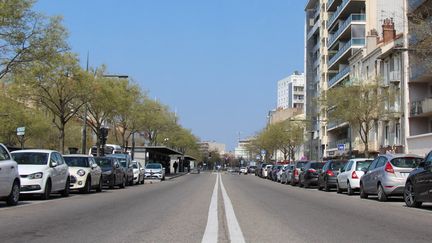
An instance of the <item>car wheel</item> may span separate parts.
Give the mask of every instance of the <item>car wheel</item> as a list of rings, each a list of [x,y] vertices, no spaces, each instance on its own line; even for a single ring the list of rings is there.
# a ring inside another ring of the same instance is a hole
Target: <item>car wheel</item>
[[[102,178],[100,178],[98,186],[96,190],[98,192],[102,192]]]
[[[81,192],[87,194],[91,192],[91,179],[89,176],[86,180],[86,182],[83,189],[82,188]]]
[[[422,204],[422,202],[417,201],[417,199],[415,195],[414,188],[411,182],[408,181],[405,187],[404,194],[404,200],[407,206],[410,207],[420,207]]]
[[[8,197],[7,198],[6,202],[8,206],[13,206],[17,205],[19,201],[20,189],[20,185],[18,181],[14,181],[13,185],[12,186],[11,191]]]
[[[353,195],[354,193],[354,191],[350,185],[350,183],[348,180],[347,185],[347,195]]]
[[[126,179],[127,178],[123,177],[122,182],[119,187],[121,188],[125,188],[126,186]]]
[[[324,190],[327,192],[331,191],[330,190],[330,186],[329,188],[328,182],[326,179],[324,182]]]
[[[364,191],[363,184],[360,184],[360,198],[365,199],[369,198],[368,197],[368,194]]]
[[[48,181],[46,183],[44,192],[41,196],[42,200],[48,200],[50,198],[51,190],[51,182],[48,178]]]
[[[342,191],[339,185],[339,183],[337,180],[336,185],[336,191],[338,194],[342,193]]]
[[[61,196],[64,197],[68,197],[70,193],[70,180],[68,176],[68,180],[67,178],[65,188],[61,193]]]
[[[383,188],[381,184],[379,184],[378,187],[377,192],[378,190],[378,200],[382,202],[387,201],[387,199],[388,199],[386,194],[385,193]]]

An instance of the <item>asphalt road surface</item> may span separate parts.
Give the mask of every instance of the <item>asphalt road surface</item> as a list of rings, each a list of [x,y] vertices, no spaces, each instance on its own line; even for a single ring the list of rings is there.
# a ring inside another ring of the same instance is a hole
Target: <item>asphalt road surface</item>
[[[402,199],[393,199],[389,202],[382,203],[373,198],[364,200],[356,196],[339,195],[334,192],[324,192],[313,189],[305,189],[279,184],[250,175],[239,175],[208,173],[190,174],[168,181],[112,190],[87,195],[73,194],[68,198],[55,197],[47,202],[28,198],[15,207],[7,207],[0,202],[0,242],[432,242],[432,204],[426,204],[423,209],[404,208]]]

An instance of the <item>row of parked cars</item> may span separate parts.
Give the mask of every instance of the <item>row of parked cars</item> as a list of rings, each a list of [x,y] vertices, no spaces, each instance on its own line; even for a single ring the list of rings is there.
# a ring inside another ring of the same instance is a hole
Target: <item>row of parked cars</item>
[[[319,190],[329,191],[334,187],[337,193],[346,192],[348,195],[359,194],[360,198],[368,198],[369,195],[376,195],[379,201],[387,201],[389,197],[396,196],[403,196],[405,202],[408,207],[420,207],[423,202],[432,202],[432,151],[425,158],[411,154],[383,154],[378,156],[374,159],[363,158],[359,158],[347,160],[329,160],[324,162],[316,161],[297,161],[291,164],[260,164],[255,171],[255,175],[260,177],[269,179],[284,184],[288,184],[308,188],[314,185]]]
[[[49,199],[52,193],[58,193],[65,197],[69,196],[70,190],[74,190],[84,193],[88,193],[92,191],[101,192],[104,186],[111,188],[117,187],[123,188],[137,184],[144,184],[145,178],[165,180],[165,170],[160,163],[149,163],[145,167],[140,163],[136,161],[132,161],[129,154],[110,154],[103,157],[95,157],[91,155],[63,155],[56,151],[50,150],[22,150],[14,151],[10,153],[4,145],[0,143],[0,200],[4,200],[9,205],[17,205],[20,195],[25,194],[37,195],[44,199]]]

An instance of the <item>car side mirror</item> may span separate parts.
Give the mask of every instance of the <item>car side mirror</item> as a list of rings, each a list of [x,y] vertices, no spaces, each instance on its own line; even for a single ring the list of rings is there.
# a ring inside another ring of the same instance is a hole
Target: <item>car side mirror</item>
[[[56,161],[51,160],[50,165],[52,167],[57,167],[58,165]]]
[[[424,168],[425,166],[425,161],[421,161],[418,166],[419,167]]]

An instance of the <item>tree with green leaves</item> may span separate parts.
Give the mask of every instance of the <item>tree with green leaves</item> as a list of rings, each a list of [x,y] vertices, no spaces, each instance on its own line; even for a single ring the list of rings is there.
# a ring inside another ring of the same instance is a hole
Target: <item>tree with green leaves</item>
[[[4,77],[9,73],[35,61],[39,61],[47,59],[61,51],[70,49],[63,41],[66,34],[65,28],[61,25],[61,18],[57,17],[48,18],[32,10],[35,0],[8,0],[6,1],[0,1],[0,79]]]
[[[367,158],[369,155],[369,133],[374,127],[374,121],[377,121],[385,115],[391,113],[390,105],[394,99],[394,92],[389,88],[381,88],[377,80],[364,80],[347,85],[333,88],[327,91],[326,107],[329,107],[328,112],[328,118],[330,122],[332,121],[340,123],[347,122],[350,126],[352,130],[357,130],[359,136],[364,146],[364,153]]]
[[[59,53],[48,60],[34,62],[22,69],[14,77],[14,81],[13,86],[19,100],[26,101],[29,107],[36,107],[41,106],[51,113],[52,122],[59,132],[59,150],[64,154],[65,144],[65,127],[68,122],[73,119],[87,101],[91,94],[91,91],[87,75],[81,68],[75,55],[67,52],[65,53]]]

